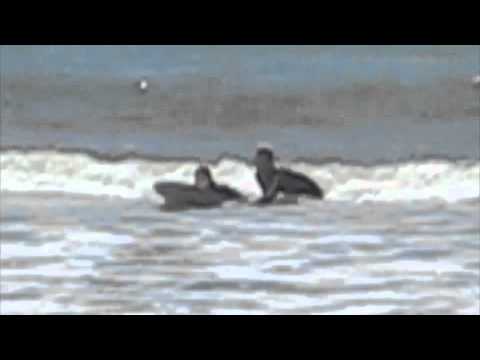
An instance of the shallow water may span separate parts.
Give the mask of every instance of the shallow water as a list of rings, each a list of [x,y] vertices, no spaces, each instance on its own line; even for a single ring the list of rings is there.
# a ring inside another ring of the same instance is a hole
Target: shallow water
[[[135,313],[162,314],[406,314],[480,314],[479,200],[464,201],[450,204],[439,201],[403,203],[352,203],[302,201],[300,205],[254,208],[244,205],[227,206],[222,209],[168,213],[142,201],[56,194],[23,195],[2,193],[1,212],[1,310],[2,314],[26,313],[43,314]]]

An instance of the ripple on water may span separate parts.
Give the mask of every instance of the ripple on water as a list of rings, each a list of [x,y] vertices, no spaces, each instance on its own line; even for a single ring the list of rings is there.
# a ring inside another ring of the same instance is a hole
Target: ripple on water
[[[402,219],[407,219],[404,209],[391,205],[368,205],[328,204],[314,208],[306,207],[266,209],[259,212],[235,208],[204,212],[160,213],[136,203],[122,204],[122,211],[106,215],[102,221],[94,221],[95,214],[104,211],[105,205],[91,201],[76,204],[73,212],[59,223],[56,214],[67,213],[60,201],[57,209],[42,209],[48,216],[37,215],[24,227],[17,218],[16,225],[2,226],[1,233],[13,236],[6,242],[2,242],[2,293],[7,295],[2,312],[57,313],[148,313],[165,314],[188,313],[319,313],[323,314],[378,313],[473,313],[478,310],[480,264],[478,260],[478,237],[471,236],[474,222],[468,212],[455,218],[459,223],[441,221],[443,215],[429,217],[426,212],[440,211],[427,206],[403,205],[412,208],[420,214],[409,213],[406,227],[402,228]],[[450,236],[437,235],[443,230]],[[97,204],[100,210],[91,211]]]

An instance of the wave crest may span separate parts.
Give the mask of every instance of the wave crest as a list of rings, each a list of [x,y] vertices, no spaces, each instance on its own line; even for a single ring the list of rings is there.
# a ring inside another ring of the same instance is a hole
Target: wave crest
[[[193,173],[198,163],[194,161],[159,161],[143,159],[130,159],[112,162],[96,159],[88,155],[80,153],[73,154],[50,151],[38,151],[27,153],[16,151],[8,151],[0,153],[1,184],[1,192],[62,192],[95,196],[115,196],[131,199],[149,198],[153,197],[152,184],[157,181],[177,181],[190,184],[193,180]],[[420,162],[413,161],[396,164],[369,166],[352,165],[335,162],[318,165],[305,162],[282,163],[278,164],[310,175],[326,192],[326,201],[351,201],[355,202],[374,201],[410,201],[438,199],[450,202],[480,197],[480,161],[424,160]],[[211,166],[213,175],[218,182],[231,185],[251,198],[259,197],[261,193],[256,180],[253,166],[240,160],[229,158],[224,158]]]

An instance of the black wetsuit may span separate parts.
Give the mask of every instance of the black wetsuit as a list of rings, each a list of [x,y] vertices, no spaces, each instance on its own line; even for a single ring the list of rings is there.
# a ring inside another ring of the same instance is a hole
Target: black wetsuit
[[[315,182],[306,176],[288,169],[281,168],[275,169],[275,168],[268,171],[257,171],[256,178],[259,183],[263,193],[263,197],[256,202],[261,204],[272,202],[276,197],[278,193],[282,193],[290,195],[305,195],[321,199],[324,197],[324,192]]]
[[[171,209],[190,208],[207,208],[220,206],[227,201],[241,201],[245,199],[240,193],[230,187],[213,183],[207,189],[202,189],[192,185],[169,182],[161,182],[154,184],[154,190],[165,198],[165,208]]]
[[[245,200],[244,196],[237,191],[225,185],[219,185],[214,183],[209,190],[210,190],[220,195],[226,200]]]

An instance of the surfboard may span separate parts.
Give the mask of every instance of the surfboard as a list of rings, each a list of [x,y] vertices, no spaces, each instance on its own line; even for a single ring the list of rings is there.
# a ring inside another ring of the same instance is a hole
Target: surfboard
[[[161,207],[166,210],[173,210],[193,208],[208,208],[219,207],[226,203],[234,202],[246,204],[248,202],[246,198],[232,199],[231,194],[199,189],[195,186],[182,183],[168,182],[156,182],[153,187],[156,193],[163,197],[165,204]],[[248,203],[251,206],[277,206],[298,204],[298,198],[295,196],[286,196],[282,195],[269,204]]]
[[[154,190],[165,199],[165,207],[171,208],[174,207],[182,208],[189,207],[214,207],[219,206],[226,200],[221,195],[209,190],[202,190],[192,185],[170,182],[158,182],[154,184]]]

